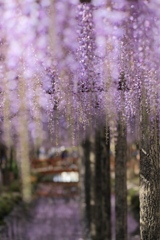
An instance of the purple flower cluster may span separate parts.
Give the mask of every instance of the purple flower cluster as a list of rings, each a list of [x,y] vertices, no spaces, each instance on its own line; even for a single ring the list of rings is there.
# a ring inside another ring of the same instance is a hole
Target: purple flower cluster
[[[38,1],[32,0],[24,0],[20,2],[14,0],[10,1],[0,1],[0,13],[1,17],[0,28],[0,126],[2,133],[2,140],[9,144],[13,144],[13,139],[18,139],[19,129],[23,126],[28,133],[29,142],[36,144],[39,138],[42,142],[48,140],[50,136],[54,144],[69,141],[75,144],[87,134],[92,133],[99,124],[112,124],[117,119],[118,113],[122,112],[125,121],[130,125],[131,120],[140,115],[140,107],[143,102],[151,112],[159,109],[160,104],[159,77],[160,73],[159,66],[160,46],[159,33],[160,29],[159,6],[159,1],[155,0],[151,3],[147,1],[102,1],[94,0],[90,3],[81,3],[77,0],[58,1],[42,0]]]

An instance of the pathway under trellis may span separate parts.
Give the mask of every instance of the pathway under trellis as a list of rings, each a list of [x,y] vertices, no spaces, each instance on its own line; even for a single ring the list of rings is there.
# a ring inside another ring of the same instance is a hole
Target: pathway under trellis
[[[78,207],[78,201],[72,199],[68,200],[60,199],[56,199],[44,197],[41,197],[34,200],[32,204],[30,210],[25,212],[25,207],[19,207],[13,211],[7,219],[6,218],[7,225],[3,230],[1,228],[0,239],[7,240],[81,240],[80,223]]]
[[[80,222],[79,201],[78,197],[69,199],[56,198],[48,197],[39,197],[32,201],[30,210],[25,210],[24,206],[20,206],[15,209],[5,220],[7,224],[5,227],[0,228],[0,240],[83,240]],[[132,236],[132,234],[138,225],[129,213],[128,216],[128,227],[129,235],[128,240],[140,240],[139,236]],[[112,196],[112,232],[114,232],[115,225],[114,222],[115,213],[114,210],[114,196]],[[112,240],[116,239],[114,233],[112,236]]]

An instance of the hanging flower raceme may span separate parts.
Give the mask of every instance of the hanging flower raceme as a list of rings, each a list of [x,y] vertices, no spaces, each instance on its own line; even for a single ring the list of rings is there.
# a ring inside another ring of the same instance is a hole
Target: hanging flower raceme
[[[7,141],[11,141],[10,136],[17,135],[22,121],[22,116],[26,116],[24,120],[30,138],[35,142],[38,137],[49,134],[58,138],[58,133],[62,127],[71,130],[71,138],[75,140],[75,136],[87,129],[88,132],[92,132],[96,125],[106,122],[106,116],[108,123],[117,117],[117,113],[123,109],[124,118],[128,120],[139,114],[138,107],[144,90],[147,97],[145,98],[146,106],[151,109],[159,108],[159,55],[160,44],[159,37],[160,21],[157,7],[159,3],[155,0],[150,3],[143,1],[138,2],[118,1],[111,1],[107,2],[95,0],[91,2],[85,2],[76,0],[62,1],[57,1],[53,4],[48,0],[37,1],[33,0],[25,0],[19,3],[15,0],[1,2],[0,45],[0,79],[1,83],[0,90],[0,114],[1,128],[5,133]]]
[[[96,41],[96,35],[94,17],[93,18],[94,10],[94,6],[90,4],[85,4],[78,5],[78,16],[77,18],[79,26],[78,31],[78,39],[79,43],[78,56],[79,65],[78,74],[78,81],[77,92],[79,100],[79,106],[81,113],[81,117],[82,125],[91,127],[87,129],[90,130],[96,126],[97,121],[101,119],[101,113],[103,100],[102,97],[104,93],[104,86],[102,80],[102,71],[100,62],[102,62],[101,58],[97,55],[96,48],[97,50]]]
[[[145,97],[145,104],[148,109],[152,109],[155,107],[156,101],[155,97],[158,92],[158,88],[156,88],[158,75],[157,74],[157,59],[159,59],[159,53],[155,51],[157,44],[156,35],[155,33],[158,29],[156,25],[156,21],[153,10],[150,9],[149,6],[142,2],[135,3],[129,3],[129,18],[126,24],[126,33],[125,40],[123,46],[123,63],[126,81],[127,81],[128,92],[126,94],[126,113],[129,116],[139,115],[141,100]]]
[[[1,79],[3,95],[3,113],[5,116],[4,125],[11,124],[7,132],[11,131],[8,135],[13,135],[17,134],[18,129],[21,124],[21,116],[26,115],[26,121],[42,121],[40,111],[41,108],[46,108],[47,104],[47,93],[46,96],[42,84],[41,71],[43,62],[47,57],[46,51],[48,43],[48,34],[47,36],[48,23],[47,8],[49,7],[49,3],[42,1],[38,3],[35,1],[26,1],[19,3],[16,1],[6,1],[3,5],[3,11],[1,17],[1,26],[2,30],[1,33],[2,51],[5,57],[2,62],[3,68],[3,78]],[[31,136],[35,138],[34,130],[29,128]],[[28,126],[33,126],[33,124],[29,124]]]

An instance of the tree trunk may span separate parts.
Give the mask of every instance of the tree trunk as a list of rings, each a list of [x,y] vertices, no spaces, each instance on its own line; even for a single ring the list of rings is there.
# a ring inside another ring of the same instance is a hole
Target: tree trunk
[[[96,239],[96,227],[95,212],[96,208],[95,203],[95,136],[90,138],[90,228],[91,238],[92,240]]]
[[[111,240],[111,215],[110,192],[110,150],[109,137],[107,142],[106,140],[106,129],[102,128],[97,131],[94,137],[90,137],[84,141],[81,147],[80,153],[81,163],[81,172],[82,170],[81,179],[81,206],[86,206],[81,208],[82,210],[82,221],[83,227],[84,239],[88,239],[91,237],[92,240]],[[109,136],[109,129],[108,134]]]
[[[96,158],[95,165],[95,209],[96,231],[96,240],[110,240],[111,238],[111,223],[110,219],[111,215],[110,208],[111,207],[110,200],[110,152],[109,139],[106,143],[106,128],[102,128],[96,132],[95,147],[95,160]]]
[[[115,201],[116,221],[116,240],[127,240],[127,196],[126,175],[126,171],[127,151],[126,130],[126,127],[120,117],[120,120],[118,124],[117,131],[118,134],[117,141],[115,149],[116,153],[115,160]]]
[[[102,134],[103,150],[104,150],[102,154],[102,187],[103,185],[102,194],[103,194],[102,196],[103,204],[102,202],[103,210],[103,222],[104,240],[111,240],[111,194],[110,169],[110,132],[108,127],[107,131],[102,132],[103,136]],[[107,132],[107,139],[105,133],[105,132]]]
[[[89,138],[83,142],[79,148],[79,153],[80,157],[79,161],[80,177],[80,199],[81,217],[81,223],[82,227],[83,237],[84,240],[88,240],[89,239],[90,225],[90,158],[89,160],[90,152],[90,143]]]
[[[141,240],[160,240],[160,201],[160,197],[159,190],[160,192],[159,175],[159,129],[159,121],[156,115],[151,120],[147,110],[143,105],[142,109],[141,128],[141,138],[140,161],[140,230]]]
[[[101,158],[102,150],[101,135],[99,129],[96,133],[95,138],[95,217],[96,223],[95,221],[96,227],[96,236],[95,240],[103,240],[103,229],[102,227],[103,223],[102,218],[103,220],[102,210],[103,212],[102,205],[102,160]]]
[[[84,181],[85,187],[85,197],[86,211],[86,215],[87,227],[90,231],[90,183],[91,185],[90,178],[90,140],[88,139],[86,139],[84,145],[83,144],[84,148],[84,153],[85,157],[84,161],[85,169]]]

